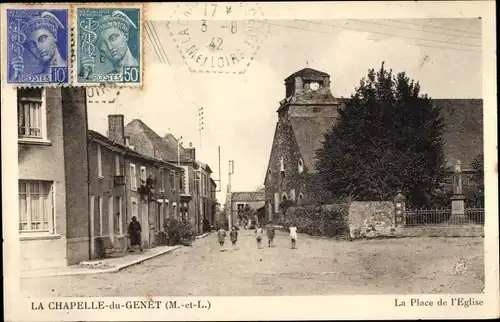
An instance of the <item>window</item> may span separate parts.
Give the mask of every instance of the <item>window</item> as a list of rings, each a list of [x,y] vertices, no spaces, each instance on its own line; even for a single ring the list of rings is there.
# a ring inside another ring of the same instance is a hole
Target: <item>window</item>
[[[140,177],[143,182],[146,182],[147,177],[147,173],[146,168],[145,166],[141,166],[140,169]]]
[[[200,171],[201,175],[200,178],[201,192],[204,194],[202,195],[206,195],[206,191],[205,178],[205,174]]]
[[[170,171],[169,176],[169,184],[172,191],[175,191],[176,188],[175,183],[175,171]]]
[[[132,217],[138,217],[138,207],[137,198],[131,197],[131,213]]]
[[[17,92],[18,118],[18,138],[22,140],[31,141],[47,141],[46,122],[45,90],[40,88],[29,88],[27,89],[18,89]]]
[[[299,200],[303,200],[303,195],[301,192],[299,195]]]
[[[137,180],[136,167],[134,164],[130,164],[130,179],[131,189],[132,191],[136,191],[137,189]]]
[[[19,229],[21,232],[34,231],[42,231],[54,233],[55,228],[54,217],[53,182],[43,181],[37,181],[19,180]]]
[[[290,199],[294,201],[295,201],[296,197],[295,189],[291,189],[290,192]]]
[[[280,159],[280,171],[283,172],[285,171],[284,160],[284,159],[282,156]]]
[[[101,146],[99,145],[97,145],[97,160],[98,176],[101,180],[103,178],[102,171],[102,159]]]
[[[121,165],[121,160],[120,154],[116,154],[115,157],[115,174],[116,176],[120,176],[122,172]]]
[[[282,201],[286,201],[288,199],[286,193],[283,193],[282,200]]]
[[[242,212],[244,209],[245,205],[244,203],[241,203],[237,204],[237,210],[238,212]]]
[[[298,164],[298,172],[301,173],[304,171],[304,167],[303,160],[301,159],[299,159]]]
[[[159,169],[160,186],[160,191],[165,191],[165,186],[164,169],[162,168]]]

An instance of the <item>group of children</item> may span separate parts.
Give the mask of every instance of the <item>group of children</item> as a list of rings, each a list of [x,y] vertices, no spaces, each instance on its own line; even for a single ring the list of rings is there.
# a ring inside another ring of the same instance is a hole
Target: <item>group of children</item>
[[[274,226],[270,220],[266,229],[267,233],[268,243],[268,247],[274,247],[275,230]],[[291,241],[291,248],[296,249],[297,234],[297,230],[296,226],[292,223],[289,228],[289,232]],[[255,230],[255,236],[257,244],[257,248],[260,249],[262,244],[263,234],[263,228],[258,224]],[[224,246],[226,235],[226,231],[221,227],[218,231],[218,239],[220,246],[220,250],[224,252]],[[233,226],[229,234],[233,249],[235,249],[238,238],[238,232],[235,226]]]

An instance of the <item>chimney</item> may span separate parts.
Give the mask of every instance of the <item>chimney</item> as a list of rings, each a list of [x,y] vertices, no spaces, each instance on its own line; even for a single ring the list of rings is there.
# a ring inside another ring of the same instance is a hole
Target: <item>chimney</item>
[[[124,115],[120,114],[110,114],[112,115],[108,115],[108,137],[114,142],[121,144],[125,144],[124,125]]]
[[[128,147],[130,146],[130,136],[124,136],[124,145]]]
[[[196,160],[196,149],[193,147],[192,142],[189,142],[189,147],[185,149],[188,150],[189,155],[192,160]]]

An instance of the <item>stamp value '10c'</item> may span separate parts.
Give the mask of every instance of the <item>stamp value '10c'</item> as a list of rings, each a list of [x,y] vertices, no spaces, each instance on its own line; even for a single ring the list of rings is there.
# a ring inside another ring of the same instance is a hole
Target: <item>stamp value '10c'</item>
[[[89,85],[110,84],[137,86],[142,84],[142,55],[141,22],[142,16],[141,7],[114,7],[108,6],[106,7],[82,7],[76,8],[76,43],[77,47],[75,51],[76,57],[76,85]]]
[[[53,9],[49,8],[37,9],[25,9],[7,9],[7,24],[6,29],[7,37],[7,83],[12,84],[31,86],[41,86],[49,84],[68,84],[71,78],[70,61],[68,57],[70,51],[69,47],[70,43],[69,38],[70,33],[68,29],[69,9]]]

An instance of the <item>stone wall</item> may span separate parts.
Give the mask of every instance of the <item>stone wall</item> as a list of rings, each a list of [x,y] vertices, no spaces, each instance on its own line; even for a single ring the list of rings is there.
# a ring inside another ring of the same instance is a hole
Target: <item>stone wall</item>
[[[350,203],[348,217],[350,237],[353,239],[360,238],[368,238],[396,236],[395,217],[395,210],[393,201],[381,202],[373,202],[375,201],[364,202],[354,201]]]

